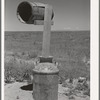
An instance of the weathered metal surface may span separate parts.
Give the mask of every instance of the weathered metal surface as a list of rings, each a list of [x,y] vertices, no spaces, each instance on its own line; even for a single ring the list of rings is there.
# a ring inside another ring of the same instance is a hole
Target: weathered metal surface
[[[46,57],[50,56],[50,44],[51,30],[51,22],[52,10],[52,6],[48,5],[46,5],[45,10],[45,14],[44,25],[43,38],[42,52],[42,56]]]
[[[49,63],[53,63],[53,56],[46,57],[40,56],[39,55],[38,61],[39,59],[39,63],[43,63],[48,62]]]
[[[34,20],[34,25],[44,25],[44,21],[42,20]],[[52,26],[54,23],[52,19],[51,24]]]
[[[58,75],[59,71],[55,65],[51,63],[39,63],[35,68],[34,70],[33,68],[33,78],[34,76],[33,83],[33,96],[34,100],[58,100]]]
[[[34,24],[34,21],[37,20],[44,20],[45,6],[45,4],[37,3],[34,2],[34,3],[29,2],[25,1],[21,3],[20,3],[17,9],[17,16],[20,21],[24,23],[30,24]],[[54,14],[52,9],[52,14],[51,19],[53,19]],[[37,23],[39,24],[40,23],[41,25],[41,22]],[[35,23],[36,25],[36,22]]]

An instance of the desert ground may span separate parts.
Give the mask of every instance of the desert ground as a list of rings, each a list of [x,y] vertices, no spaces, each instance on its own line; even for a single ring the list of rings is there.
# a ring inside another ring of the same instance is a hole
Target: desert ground
[[[53,57],[56,62],[58,62],[59,75],[58,94],[58,100],[89,100],[90,98],[90,31],[52,31],[51,34],[50,53]],[[31,79],[32,74],[32,70],[34,67],[34,63],[38,57],[39,56],[41,55],[42,49],[42,39],[43,35],[42,32],[37,31],[39,32],[5,32],[5,59],[4,57],[5,70],[4,75],[5,73],[5,83],[4,87],[5,87],[4,93],[5,97],[5,100],[31,100],[35,100],[32,96],[32,87],[32,77]],[[26,86],[26,87],[30,86],[27,90],[25,89],[20,88],[23,87]]]

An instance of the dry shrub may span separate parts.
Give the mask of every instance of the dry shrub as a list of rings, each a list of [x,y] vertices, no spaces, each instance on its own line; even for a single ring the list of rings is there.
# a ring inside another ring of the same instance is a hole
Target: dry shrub
[[[17,58],[13,58],[15,59],[11,59],[9,62],[5,62],[5,73],[4,71],[5,77],[5,82],[8,83],[12,82],[12,78],[13,79],[16,81],[22,82],[22,81],[30,79],[29,78],[29,77],[32,73],[32,69],[34,68],[34,64],[30,62],[31,63],[27,63],[27,61],[21,60],[23,61],[19,63]]]
[[[83,94],[86,95],[90,96],[90,89],[87,89],[86,92],[85,90]]]
[[[38,52],[34,51],[30,51],[32,52],[28,52],[28,56],[30,59],[35,58],[38,56]]]

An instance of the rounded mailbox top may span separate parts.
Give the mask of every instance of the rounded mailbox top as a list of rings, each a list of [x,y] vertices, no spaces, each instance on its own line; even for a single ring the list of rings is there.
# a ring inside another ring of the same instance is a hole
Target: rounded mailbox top
[[[59,71],[56,65],[52,63],[40,63],[36,66],[35,67],[33,70],[35,73],[38,73],[45,74],[43,73],[48,74],[58,73]]]

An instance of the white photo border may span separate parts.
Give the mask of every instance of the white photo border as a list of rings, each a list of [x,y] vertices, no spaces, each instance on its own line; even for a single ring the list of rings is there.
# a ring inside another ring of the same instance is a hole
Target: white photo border
[[[90,94],[91,92],[90,96],[90,100],[99,100],[99,0],[91,0],[91,5],[90,12],[91,10],[90,14],[91,12],[90,21],[90,36],[91,34],[90,39],[90,53],[91,51],[90,56],[90,63],[91,61],[90,67],[91,65],[90,70]]]
[[[90,70],[90,85],[91,83],[90,91],[91,95],[90,93],[90,100],[99,100],[99,0],[90,0],[90,15],[91,13],[90,20],[90,36],[91,34],[90,39],[91,39],[90,42],[90,53],[91,51],[90,56],[90,60],[91,64],[89,65],[91,65]],[[4,0],[1,0],[1,100],[4,100],[4,27],[5,25],[4,22],[5,24],[4,19],[5,18],[4,11],[5,11],[4,4],[5,4]]]

